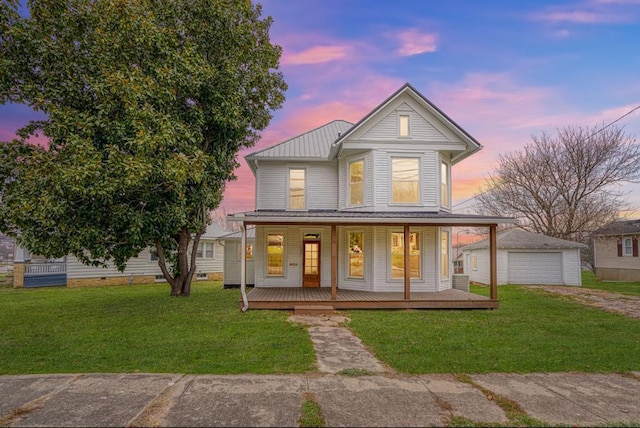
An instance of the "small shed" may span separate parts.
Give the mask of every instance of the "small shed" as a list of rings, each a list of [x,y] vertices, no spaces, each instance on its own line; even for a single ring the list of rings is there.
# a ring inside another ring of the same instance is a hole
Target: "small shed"
[[[497,234],[497,279],[499,285],[508,284],[561,285],[581,286],[581,266],[580,249],[588,247],[583,244],[526,231],[516,228]],[[488,284],[490,279],[489,246],[489,240],[485,239],[462,247],[464,261],[464,273],[469,276],[470,281],[484,284]]]
[[[224,288],[239,288],[241,283],[241,232],[230,233],[219,238],[224,241]],[[253,260],[255,240],[255,228],[247,228],[246,233],[246,284],[249,286],[254,286],[255,280],[254,260]]]

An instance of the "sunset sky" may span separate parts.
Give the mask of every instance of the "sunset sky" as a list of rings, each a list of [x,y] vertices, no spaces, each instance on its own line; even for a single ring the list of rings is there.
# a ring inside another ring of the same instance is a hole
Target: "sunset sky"
[[[472,201],[464,202],[474,194],[494,165],[499,154],[519,149],[531,140],[531,135],[569,125],[594,126],[608,124],[640,105],[640,0],[514,1],[466,1],[262,0],[264,16],[271,15],[274,21],[271,30],[272,42],[282,46],[281,70],[289,87],[283,108],[274,113],[274,118],[257,145],[239,155],[241,166],[236,172],[238,179],[228,185],[222,205],[228,212],[254,210],[254,179],[242,157],[246,154],[280,142],[336,119],[356,122],[407,81],[483,144],[484,150],[453,167],[454,208],[460,212],[471,208]],[[0,106],[0,140],[6,140],[34,114],[26,107]],[[640,139],[640,109],[618,122],[629,133]],[[640,208],[640,185],[625,186],[636,209]]]

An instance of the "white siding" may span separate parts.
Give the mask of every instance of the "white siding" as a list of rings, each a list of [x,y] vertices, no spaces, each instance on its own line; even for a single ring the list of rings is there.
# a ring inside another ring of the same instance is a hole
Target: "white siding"
[[[67,275],[69,279],[98,278],[137,276],[148,276],[163,275],[156,260],[152,261],[149,249],[145,249],[136,257],[131,258],[128,262],[125,270],[121,272],[111,264],[104,268],[85,265],[72,255],[67,256]],[[200,258],[196,259],[196,273],[214,273],[223,271],[224,249],[219,241],[215,241],[215,258],[211,259],[206,259]],[[213,242],[209,240],[205,242]]]
[[[506,250],[497,250],[497,277],[498,285],[510,284],[510,278],[516,278],[521,277],[526,273],[518,272],[510,272],[510,268],[515,268],[515,265],[509,261],[510,253],[513,254],[517,253],[526,255],[534,252],[537,254],[549,254],[557,259],[557,263],[552,263],[541,265],[536,265],[534,259],[527,269],[540,272],[540,277],[531,281],[534,283],[538,283],[542,284],[549,281],[545,278],[549,277],[553,269],[561,269],[559,285],[581,285],[581,279],[580,256],[579,249],[567,249],[563,250],[530,250],[526,251]],[[477,249],[473,250],[464,251],[464,273],[470,276],[470,281],[486,284],[490,284],[490,270],[489,249]],[[477,270],[473,270],[471,258],[473,255],[477,255]]]
[[[224,248],[220,241],[214,241],[214,258],[196,258],[196,273],[204,273],[223,272],[224,266]],[[205,242],[209,243],[213,241],[209,240],[203,240],[201,239],[200,243]]]
[[[267,162],[261,161],[257,170],[256,189],[256,209],[269,210],[280,210],[287,209],[287,192],[288,168],[306,168],[306,193],[307,209],[337,209],[338,199],[337,162],[313,162],[303,163]]]
[[[424,228],[423,231],[424,236],[423,241],[424,244],[423,249],[424,254],[423,261],[423,275],[425,283],[425,289],[419,291],[442,291],[451,288],[451,286],[447,280],[442,283],[439,266],[439,244],[437,228]]]
[[[68,279],[85,278],[117,277],[135,275],[133,276],[152,275],[161,275],[162,273],[156,261],[151,261],[149,249],[145,249],[136,257],[130,259],[124,272],[120,272],[116,267],[110,264],[104,268],[85,265],[72,255],[67,256],[67,273]]]
[[[255,282],[256,287],[302,287],[302,241],[304,233],[320,233],[322,258],[321,265],[321,287],[331,287],[331,227],[265,226],[256,226],[256,242],[254,250]],[[390,279],[390,250],[389,235],[390,231],[402,231],[402,228],[345,226],[338,228],[338,289],[373,291],[404,291],[404,280]],[[435,292],[451,288],[449,279],[442,281],[439,269],[438,244],[438,228],[426,227],[415,227],[410,230],[421,234],[421,278],[411,280],[411,291]],[[285,235],[285,274],[281,277],[265,276],[266,233],[281,233]],[[365,233],[364,261],[365,265],[364,280],[347,277],[348,249],[348,230],[359,230]]]
[[[438,161],[438,154],[433,151],[425,151],[421,158],[422,166],[422,197],[424,206],[436,211],[439,205],[439,191],[440,187],[439,174],[438,172],[440,168]]]
[[[238,258],[238,249],[241,245],[241,241],[226,239],[224,247],[224,285],[239,285],[241,282],[241,262]],[[254,260],[247,260],[246,265],[246,283],[250,285],[254,284],[255,278]],[[256,244],[252,241],[246,240],[248,244]]]
[[[331,227],[281,226],[256,226],[256,241],[254,249],[255,287],[300,287],[302,283],[302,247],[303,235],[309,233],[319,233],[321,241],[321,287],[331,287]],[[266,276],[266,237],[268,233],[274,233],[283,234],[285,250],[284,259],[284,276]]]
[[[338,180],[337,161],[331,162],[311,162],[307,164],[307,203],[308,209],[330,209],[334,210],[338,208]]]
[[[580,249],[567,249],[563,251],[563,275],[564,285],[578,286],[582,286],[582,274],[580,253]]]
[[[284,162],[270,162],[260,161],[256,176],[256,209],[262,209],[266,210],[273,209],[285,209],[287,204],[286,195],[286,177],[287,171]]]
[[[409,115],[410,137],[402,137],[407,140],[407,138],[424,141],[432,141],[437,142],[448,141],[448,139],[427,120],[406,103],[402,103],[397,108],[386,115],[373,126],[365,132],[361,138],[365,140],[394,140],[399,138],[398,119],[398,115]]]

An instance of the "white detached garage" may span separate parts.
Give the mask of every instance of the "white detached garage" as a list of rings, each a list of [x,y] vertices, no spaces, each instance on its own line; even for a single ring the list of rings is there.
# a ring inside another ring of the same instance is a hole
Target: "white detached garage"
[[[511,229],[497,235],[497,276],[498,284],[568,285],[581,286],[581,269],[580,250],[587,247],[583,244],[525,231],[521,229]],[[486,239],[466,246],[462,248],[464,265],[464,273],[469,276],[469,281],[486,284],[490,283],[489,240]]]

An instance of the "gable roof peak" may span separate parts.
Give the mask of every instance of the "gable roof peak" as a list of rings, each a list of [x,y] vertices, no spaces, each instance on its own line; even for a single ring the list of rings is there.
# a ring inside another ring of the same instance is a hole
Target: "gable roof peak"
[[[332,144],[332,152],[329,156],[334,156],[338,151],[338,147],[347,139],[352,135],[375,115],[403,94],[408,93],[432,115],[440,121],[460,138],[468,146],[467,150],[454,158],[454,164],[478,151],[483,147],[479,142],[441,110],[432,102],[414,87],[410,83],[406,82],[398,89],[386,99],[367,114]]]

